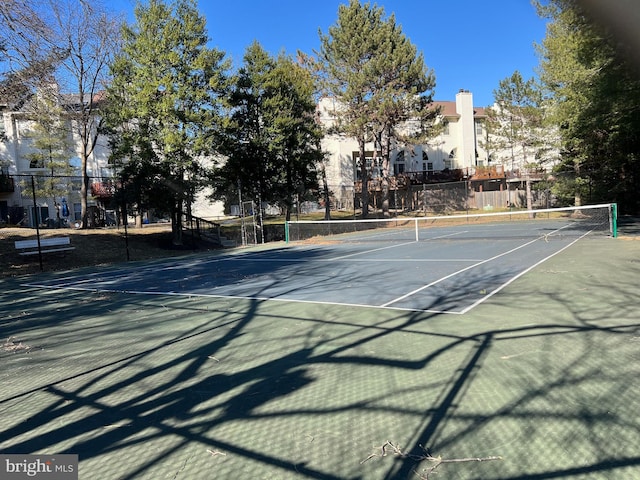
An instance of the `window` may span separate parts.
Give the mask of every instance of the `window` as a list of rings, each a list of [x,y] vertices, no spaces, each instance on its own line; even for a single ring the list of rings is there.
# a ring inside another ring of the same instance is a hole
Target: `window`
[[[483,126],[481,122],[477,122],[475,123],[476,127],[476,134],[478,135],[482,135],[483,131]]]
[[[29,168],[34,169],[44,168],[44,161],[41,157],[41,159],[34,159],[30,160]]]
[[[443,135],[447,136],[450,135],[449,122],[445,122],[443,126],[443,132],[442,130]]]
[[[433,171],[433,162],[427,162],[427,171]]]
[[[381,157],[373,157],[374,152],[370,151],[365,152],[366,169],[369,173],[369,178],[377,178],[382,176],[382,161]],[[354,164],[356,181],[362,180],[361,175],[361,163],[359,159],[359,152],[355,151],[352,153],[352,157],[354,160]]]
[[[18,119],[15,122],[15,131],[17,138],[23,138],[29,140],[29,133],[32,129],[33,122],[28,120]]]
[[[404,150],[400,150],[396,155],[394,163],[394,174],[397,175],[403,173],[404,173],[405,169],[405,154]]]
[[[82,219],[81,210],[81,203],[73,203],[73,218],[75,221],[79,221]]]
[[[396,175],[401,174],[405,172],[405,164],[403,163],[399,164],[394,164],[394,175]]]
[[[37,225],[44,224],[49,217],[49,211],[48,206],[44,206],[36,207],[29,207],[31,226],[35,227]]]

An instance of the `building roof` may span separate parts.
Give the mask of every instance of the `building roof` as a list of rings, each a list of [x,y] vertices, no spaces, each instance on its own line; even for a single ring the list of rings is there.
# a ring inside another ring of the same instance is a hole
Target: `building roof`
[[[455,101],[433,101],[431,105],[441,107],[441,113],[444,117],[455,118],[459,118],[460,115],[457,113]],[[474,118],[482,118],[486,117],[485,107],[474,107]]]

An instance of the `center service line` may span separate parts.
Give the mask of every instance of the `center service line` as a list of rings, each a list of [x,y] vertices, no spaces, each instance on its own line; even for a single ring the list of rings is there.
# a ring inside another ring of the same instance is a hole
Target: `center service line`
[[[489,293],[461,311],[460,313],[464,314],[482,303],[525,274],[554,256],[562,252],[592,232],[593,230],[587,232],[559,250],[551,254],[514,276],[510,279]]]
[[[524,244],[502,253],[459,270],[439,279],[412,291],[406,294],[381,305],[382,308],[398,302],[416,294],[428,288],[452,277],[478,266],[514,252],[531,244],[538,241],[539,237]]]

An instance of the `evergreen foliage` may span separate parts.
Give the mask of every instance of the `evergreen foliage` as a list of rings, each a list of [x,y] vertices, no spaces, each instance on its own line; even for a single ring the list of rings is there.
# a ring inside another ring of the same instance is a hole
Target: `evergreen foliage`
[[[321,35],[321,47],[318,60],[323,90],[330,96],[336,99],[340,107],[334,112],[336,119],[334,130],[357,139],[359,146],[359,165],[362,181],[362,216],[367,217],[368,193],[368,173],[365,159],[365,144],[369,141],[375,142],[382,158],[383,184],[384,190],[383,209],[388,215],[388,182],[391,146],[395,144],[421,143],[436,133],[433,127],[438,111],[430,108],[435,81],[433,73],[425,67],[423,56],[403,33],[394,16],[385,18],[383,9],[369,3],[363,5],[357,0],[351,0],[349,5],[340,5],[336,24],[330,27],[327,35]]]
[[[70,133],[63,111],[56,103],[54,98],[49,98],[45,95],[40,95],[34,103],[34,120],[31,124],[31,128],[24,136],[30,140],[31,151],[26,156],[30,163],[30,169],[42,169],[35,174],[35,197],[53,200],[55,206],[59,206],[62,198],[68,195],[71,189],[71,176],[74,170],[70,164],[70,159],[73,154],[69,137]],[[34,194],[30,180],[21,181],[22,194],[30,199]]]
[[[562,163],[558,170],[565,191],[569,188],[573,190],[576,203],[617,202],[621,212],[636,213],[640,210],[640,198],[637,193],[640,187],[640,77],[626,54],[626,48],[619,43],[615,31],[601,25],[583,8],[584,3],[573,0],[551,0],[545,4],[537,3],[539,13],[549,19],[546,37],[539,48],[541,56],[541,78],[554,100],[554,122],[559,126],[562,143]]]
[[[315,118],[314,83],[308,71],[283,54],[274,59],[267,54],[258,42],[254,42],[246,51],[242,65],[233,79],[231,91],[227,101],[229,115],[225,126],[221,152],[225,157],[224,164],[215,169],[211,177],[215,188],[214,195],[224,198],[229,202],[234,202],[241,198],[254,201],[257,206],[267,202],[284,207],[288,219],[296,197],[300,199],[312,189],[317,189],[316,163],[322,158],[318,145],[321,133]]]
[[[195,0],[176,0],[171,6],[159,0],[152,0],[146,5],[139,4],[136,8],[136,24],[123,27],[123,50],[112,66],[113,81],[108,93],[109,102],[105,113],[111,136],[113,162],[123,167],[123,179],[128,180],[124,187],[132,189],[138,211],[152,204],[158,212],[171,215],[174,245],[182,245],[182,215],[202,183],[203,172],[202,157],[214,151],[220,121],[220,96],[225,92],[228,64],[224,60],[224,53],[207,47],[206,21],[198,13]]]

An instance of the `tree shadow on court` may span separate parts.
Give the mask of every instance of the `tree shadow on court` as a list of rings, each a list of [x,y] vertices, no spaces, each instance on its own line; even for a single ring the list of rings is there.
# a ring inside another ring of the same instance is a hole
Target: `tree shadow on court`
[[[639,391],[635,380],[640,372],[637,362],[640,328],[636,313],[640,298],[634,279],[640,276],[639,264],[630,259],[617,269],[603,268],[599,264],[608,265],[611,259],[602,258],[584,272],[574,271],[575,255],[561,266],[567,270],[543,267],[525,281],[510,287],[508,294],[495,297],[482,314],[473,317],[491,327],[468,337],[468,341],[476,340],[477,352],[469,352],[467,360],[452,375],[452,383],[431,415],[426,416],[421,429],[411,435],[411,441],[394,463],[386,478],[409,478],[413,475],[423,478],[434,463],[425,459],[426,453],[475,458],[490,455],[503,455],[503,461],[484,464],[464,463],[444,466],[447,477],[511,479],[587,478],[636,478],[640,469],[640,458],[635,447],[640,439],[640,423],[633,406]],[[460,408],[475,403],[477,408]]]
[[[289,265],[276,266],[272,263],[251,262],[251,254],[236,256],[247,260],[234,269],[225,268],[223,262],[225,257],[201,255],[175,259],[166,259],[148,262],[135,262],[114,267],[96,267],[90,270],[55,272],[16,279],[1,280],[4,289],[3,316],[0,320],[0,338],[29,334],[54,326],[74,325],[77,318],[109,316],[115,296],[122,293],[136,293],[157,294],[186,292],[185,297],[189,295],[189,285],[197,285],[197,290],[205,291],[266,275],[277,276],[279,269],[287,270]],[[306,260],[327,256],[327,249],[306,249]],[[287,249],[271,249],[271,254],[275,256],[286,253]],[[78,332],[86,340],[87,332],[86,327]],[[118,308],[127,309],[128,298]],[[124,324],[120,323],[118,328],[129,328]]]
[[[266,477],[274,471],[302,478],[336,479],[381,478],[415,478],[427,462],[415,460],[426,449],[452,458],[502,454],[503,462],[441,466],[442,478],[531,479],[570,477],[640,466],[640,458],[632,451],[640,437],[640,425],[631,411],[636,392],[637,368],[617,369],[637,357],[638,324],[629,320],[631,312],[622,297],[639,300],[631,282],[615,285],[623,294],[607,307],[586,308],[577,293],[573,299],[552,286],[516,285],[506,297],[495,296],[482,314],[439,316],[422,312],[372,311],[333,306],[294,309],[259,300],[192,300],[180,297],[134,298],[114,293],[95,303],[82,303],[80,295],[68,300],[62,327],[53,313],[39,307],[21,320],[25,336],[37,330],[38,319],[56,338],[52,343],[80,345],[83,340],[104,355],[103,359],[81,352],[89,364],[67,366],[77,373],[30,385],[0,403],[9,416],[18,403],[33,404],[36,411],[2,428],[0,442],[3,452],[46,452],[60,443],[95,467],[107,457],[129,465],[108,478],[131,479],[158,475],[158,465],[175,456],[171,472],[197,478],[237,478],[243,462],[258,465],[253,476]],[[282,439],[315,418],[324,425],[346,418],[353,421],[322,455],[313,455],[314,448],[327,448],[318,431],[302,453],[267,446],[288,444]],[[492,276],[486,269],[435,290],[430,304],[456,303]],[[375,446],[389,440],[403,444],[408,457],[373,459],[359,466]],[[288,272],[309,267],[302,265],[270,273],[270,281],[254,291],[257,298]],[[210,470],[189,470],[194,454],[211,456]],[[112,310],[105,321],[89,321],[104,308]],[[623,278],[637,278],[637,267],[629,267]],[[596,276],[582,285],[602,289]],[[629,318],[610,318],[611,309]],[[626,442],[615,446],[610,433]],[[359,432],[367,432],[368,438],[353,438]],[[399,378],[398,383],[385,383],[386,378]],[[628,360],[613,359],[614,351]],[[29,384],[29,373],[18,381]],[[367,282],[366,275],[351,281]],[[43,396],[49,404],[36,403]]]

